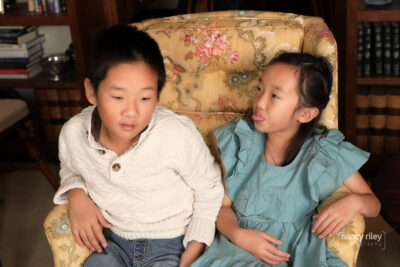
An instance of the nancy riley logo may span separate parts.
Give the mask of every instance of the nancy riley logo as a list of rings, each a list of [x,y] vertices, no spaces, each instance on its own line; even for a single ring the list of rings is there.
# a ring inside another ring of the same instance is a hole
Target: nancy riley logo
[[[341,233],[339,232],[336,236],[343,240],[356,240],[363,246],[371,247],[375,247],[381,250],[385,250],[386,248],[386,233],[383,231],[377,233],[369,232],[362,234],[349,234]]]

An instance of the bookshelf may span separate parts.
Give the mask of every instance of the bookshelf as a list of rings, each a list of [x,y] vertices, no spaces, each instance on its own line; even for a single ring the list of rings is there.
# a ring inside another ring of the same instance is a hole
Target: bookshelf
[[[339,127],[344,133],[348,141],[355,143],[356,139],[356,108],[357,86],[400,86],[400,77],[376,77],[376,76],[357,78],[357,41],[358,39],[357,26],[359,22],[373,22],[400,21],[400,0],[394,0],[389,4],[381,6],[372,6],[365,4],[365,0],[337,0],[335,3],[336,16],[334,34],[338,42],[339,56]],[[370,161],[363,167],[364,173],[374,177],[380,166],[388,156],[382,155],[376,155],[372,154]]]
[[[0,25],[5,26],[12,26],[16,25],[29,26],[68,26],[70,31],[75,57],[75,68],[60,80],[56,82],[48,80],[43,72],[30,79],[0,79],[0,90],[7,88],[34,88],[35,92],[41,89],[74,90],[80,90],[81,94],[80,106],[85,106],[88,104],[84,96],[83,81],[85,77],[87,68],[87,57],[89,53],[90,36],[93,31],[99,28],[121,23],[128,23],[133,16],[144,9],[153,0],[65,0],[66,6],[66,13],[56,14],[38,14],[34,12],[28,12],[28,3],[17,3],[0,16]],[[46,140],[42,139],[37,141],[44,144],[40,145],[52,159],[57,159],[57,144],[56,139],[49,142]],[[4,142],[6,147],[2,150],[1,157],[6,159],[8,154],[2,155],[8,151],[14,151],[18,150],[18,144],[10,142]],[[14,153],[10,153],[10,158],[24,158],[22,153],[20,157]],[[43,121],[41,116],[38,114],[38,122]]]

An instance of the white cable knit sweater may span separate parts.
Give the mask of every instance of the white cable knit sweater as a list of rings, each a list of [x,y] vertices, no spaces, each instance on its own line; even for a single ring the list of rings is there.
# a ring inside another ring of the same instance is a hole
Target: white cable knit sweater
[[[72,118],[63,126],[59,140],[59,149],[61,185],[53,199],[56,204],[67,203],[67,192],[73,188],[82,188],[98,206],[104,216],[112,225],[111,231],[126,239],[149,238],[147,239],[172,238],[185,234],[184,246],[192,239],[210,245],[214,237],[216,217],[220,208],[223,196],[223,186],[221,180],[221,171],[192,121],[187,117],[178,115],[160,105],[156,107],[148,127],[140,136],[139,141],[119,157],[115,152],[106,149],[96,142],[92,134],[92,120],[97,116],[92,116],[95,107],[90,106]]]

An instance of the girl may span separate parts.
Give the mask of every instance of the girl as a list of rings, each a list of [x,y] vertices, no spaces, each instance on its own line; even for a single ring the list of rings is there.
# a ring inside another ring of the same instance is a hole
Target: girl
[[[326,60],[306,54],[285,53],[272,60],[262,73],[253,104],[253,115],[254,125],[242,119],[236,120],[215,132],[223,165],[226,190],[222,207],[217,218],[217,228],[219,232],[211,247],[191,266],[266,266],[270,265],[315,267],[320,266],[347,266],[342,260],[326,247],[324,237],[334,235],[358,213],[368,216],[376,216],[380,209],[380,203],[357,170],[367,161],[368,153],[362,151],[345,141],[343,135],[337,130],[324,131],[316,128],[320,116],[329,100],[332,84],[332,75],[330,65]],[[330,195],[343,183],[351,190],[351,194],[337,201],[318,214],[316,208],[320,201]]]

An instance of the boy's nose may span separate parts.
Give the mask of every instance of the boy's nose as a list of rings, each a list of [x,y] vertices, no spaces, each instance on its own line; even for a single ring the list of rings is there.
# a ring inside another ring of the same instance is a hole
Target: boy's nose
[[[135,117],[138,113],[138,107],[136,103],[130,103],[128,104],[127,104],[123,111],[123,115],[129,117]]]

